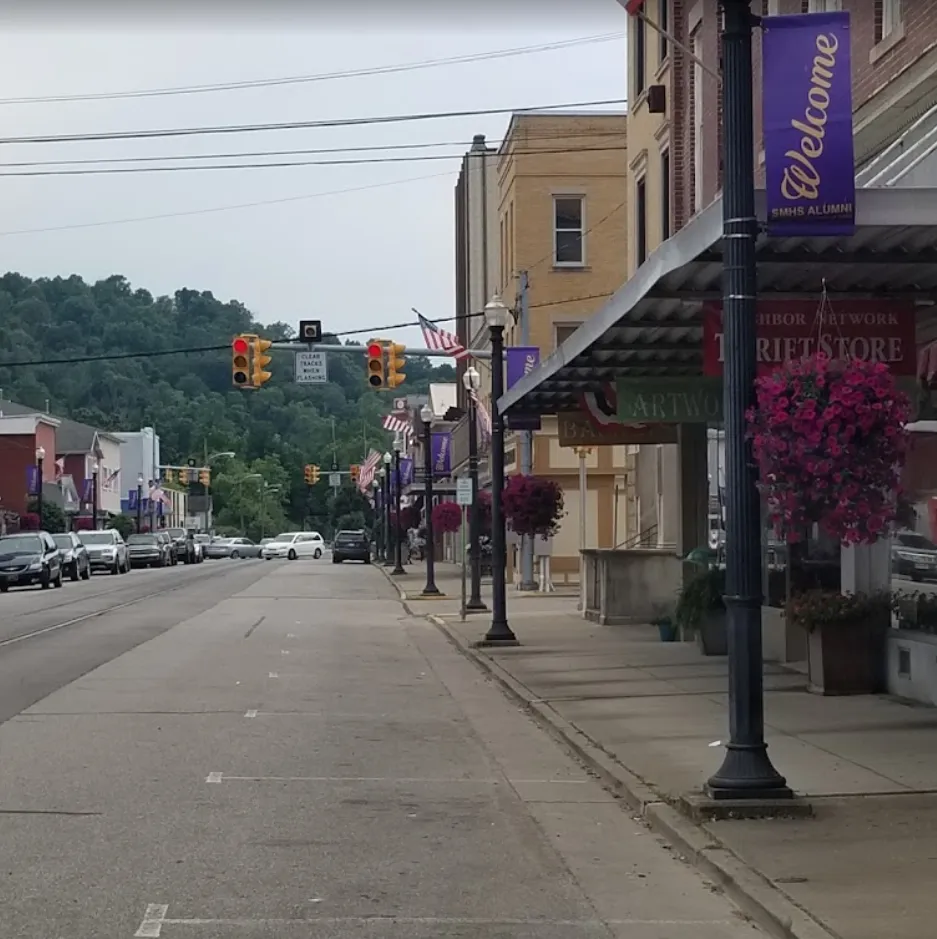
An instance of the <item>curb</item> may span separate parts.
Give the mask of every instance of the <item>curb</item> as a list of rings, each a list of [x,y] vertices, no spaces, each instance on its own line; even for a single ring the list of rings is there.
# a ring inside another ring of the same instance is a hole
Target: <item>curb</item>
[[[690,863],[716,884],[759,926],[776,939],[843,939],[810,915],[754,868],[746,864],[717,838],[679,812],[650,785],[627,769],[585,734],[532,694],[529,690],[482,650],[474,649],[466,639],[437,615],[425,615],[460,652],[491,677],[557,741],[596,774],[606,786],[642,818],[654,832],[662,836]]]

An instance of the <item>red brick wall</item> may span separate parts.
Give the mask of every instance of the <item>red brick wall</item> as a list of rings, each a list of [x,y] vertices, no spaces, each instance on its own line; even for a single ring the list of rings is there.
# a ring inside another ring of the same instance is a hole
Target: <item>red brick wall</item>
[[[36,438],[32,435],[2,435],[0,439],[0,507],[20,515],[26,512],[27,498],[27,468],[35,463]],[[54,463],[54,455],[51,460],[47,460],[45,464]]]

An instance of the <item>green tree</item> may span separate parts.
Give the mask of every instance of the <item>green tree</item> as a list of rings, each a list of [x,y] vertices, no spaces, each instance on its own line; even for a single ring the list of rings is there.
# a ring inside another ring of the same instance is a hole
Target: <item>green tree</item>
[[[62,507],[44,498],[42,505],[40,524],[41,529],[51,533],[60,533],[66,531],[66,517]],[[38,500],[33,498],[28,501],[27,512],[38,515]]]

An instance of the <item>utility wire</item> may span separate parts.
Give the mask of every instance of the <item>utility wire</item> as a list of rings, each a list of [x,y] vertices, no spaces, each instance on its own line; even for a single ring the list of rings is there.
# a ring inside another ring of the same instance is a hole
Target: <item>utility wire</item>
[[[207,84],[112,92],[69,94],[11,98],[0,99],[0,106],[132,99],[201,94],[331,81],[352,78],[399,73],[563,50],[579,46],[602,43],[624,38],[624,33],[609,33],[559,41],[435,59],[429,59],[399,64],[296,76]]]
[[[454,118],[486,116],[513,113],[519,114],[543,111],[572,110],[604,106],[625,104],[625,98],[615,98],[571,103],[518,107],[508,107],[431,112],[419,112],[379,116],[310,121],[239,125],[226,125],[197,127],[55,135],[41,135],[0,138],[0,145],[82,142],[146,139],[263,132],[272,131],[395,124]]]

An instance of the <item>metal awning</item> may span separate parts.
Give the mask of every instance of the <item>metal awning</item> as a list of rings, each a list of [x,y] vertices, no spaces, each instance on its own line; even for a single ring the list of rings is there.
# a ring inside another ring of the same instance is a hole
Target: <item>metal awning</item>
[[[722,202],[720,197],[674,236],[660,246],[623,287],[550,356],[497,401],[499,413],[549,414],[578,410],[580,393],[599,390],[619,377],[702,376],[703,303],[721,299],[722,255]],[[778,299],[819,297],[825,287],[831,299],[882,297],[933,302],[937,299],[937,189],[867,189],[856,192],[857,233],[850,237],[774,239],[762,234],[757,243],[759,297]],[[765,220],[764,190],[755,193],[758,218]]]

